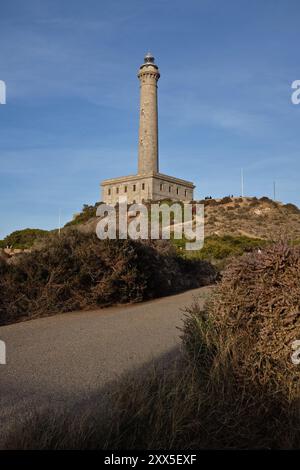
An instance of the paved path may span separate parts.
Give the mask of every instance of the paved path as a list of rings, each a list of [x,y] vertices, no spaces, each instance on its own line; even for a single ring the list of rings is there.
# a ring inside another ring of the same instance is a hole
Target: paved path
[[[153,359],[165,358],[180,346],[180,332],[177,327],[181,325],[184,307],[192,303],[194,297],[199,297],[200,303],[209,295],[210,287],[204,287],[176,295],[138,304],[113,307],[94,311],[66,313],[6,326],[0,328],[0,339],[6,341],[7,353],[7,365],[0,365],[0,417],[1,421],[16,419],[18,414],[31,407],[32,404],[54,403],[70,404],[85,399],[124,373],[135,368],[139,368]]]

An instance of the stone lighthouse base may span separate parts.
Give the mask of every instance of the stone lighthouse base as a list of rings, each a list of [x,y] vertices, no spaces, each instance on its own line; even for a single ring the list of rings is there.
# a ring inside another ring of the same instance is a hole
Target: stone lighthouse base
[[[127,176],[105,180],[101,182],[102,192],[102,199],[105,203],[113,205],[127,197],[128,203],[140,203],[150,201],[158,201],[164,199],[170,199],[176,201],[189,201],[193,200],[194,183],[174,177],[165,175],[160,173],[151,173],[147,174]]]

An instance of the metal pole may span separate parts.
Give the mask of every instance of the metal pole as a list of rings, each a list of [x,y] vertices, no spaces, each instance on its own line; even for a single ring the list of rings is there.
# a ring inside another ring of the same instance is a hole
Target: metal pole
[[[241,172],[241,194],[243,198],[244,196],[244,172],[242,167]]]
[[[59,209],[59,226],[58,228],[59,238],[61,234],[61,209]]]

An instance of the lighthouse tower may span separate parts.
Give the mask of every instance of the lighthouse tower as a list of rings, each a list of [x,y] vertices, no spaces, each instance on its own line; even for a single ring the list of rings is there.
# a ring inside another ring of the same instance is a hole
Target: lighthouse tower
[[[170,199],[180,201],[189,201],[193,199],[194,183],[174,177],[159,173],[158,142],[158,114],[157,83],[160,77],[160,73],[152,53],[147,53],[142,64],[139,69],[138,76],[140,83],[140,100],[139,123],[138,154],[138,174],[115,178],[102,181],[102,199],[105,203],[114,205],[122,200],[126,199],[128,203],[141,203],[147,201],[156,201],[164,199]]]
[[[157,93],[157,85],[160,75],[157,65],[154,62],[154,58],[150,52],[145,57],[144,61],[139,70],[138,77],[140,81],[140,110],[139,133],[138,158],[138,174],[158,173],[159,169],[158,156],[158,116]]]

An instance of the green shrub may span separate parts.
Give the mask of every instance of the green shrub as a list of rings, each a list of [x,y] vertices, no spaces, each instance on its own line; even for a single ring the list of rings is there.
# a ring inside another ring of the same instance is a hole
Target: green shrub
[[[268,242],[264,240],[242,236],[234,236],[226,235],[222,236],[212,235],[213,236],[206,237],[204,241],[204,247],[200,250],[192,252],[184,252],[185,240],[173,240],[173,242],[176,246],[181,248],[181,252],[188,257],[194,257],[212,262],[223,260],[230,257],[242,255],[244,252],[248,252],[265,246]]]
[[[65,224],[65,227],[82,224],[89,221],[92,218],[96,217],[96,215],[97,207],[102,203],[98,202],[94,205],[86,205],[88,204],[83,205],[82,211],[74,216],[73,220]]]
[[[0,248],[10,247],[18,249],[27,249],[32,247],[36,241],[39,241],[50,235],[49,232],[45,230],[37,229],[32,229],[28,228],[23,230],[18,230],[13,232],[0,241]]]
[[[0,291],[6,294],[0,296],[0,325],[26,318],[60,312],[90,308],[124,302],[135,302],[155,297],[166,295],[213,282],[215,275],[214,268],[208,263],[185,259],[177,255],[174,247],[167,241],[161,241],[145,243],[130,240],[100,240],[94,235],[85,235],[76,230],[69,229],[59,236],[51,236],[45,245],[34,251],[20,255],[14,264],[10,264],[0,261]]]

